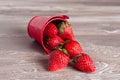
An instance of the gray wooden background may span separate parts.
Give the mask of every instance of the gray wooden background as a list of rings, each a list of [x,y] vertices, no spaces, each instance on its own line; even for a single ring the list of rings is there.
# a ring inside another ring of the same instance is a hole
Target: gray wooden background
[[[120,80],[120,0],[0,0],[0,80]],[[94,73],[88,74],[90,73],[85,73],[75,70],[73,67],[69,66],[63,69],[53,72],[49,72],[47,69],[48,56],[47,55],[43,55],[43,53],[45,53],[41,47],[32,39],[28,36],[27,31],[27,25],[29,21],[33,16],[38,15],[45,15],[49,16],[56,14],[65,14],[69,16],[70,17],[69,21],[71,24],[76,38],[81,44],[85,52],[87,52],[92,58],[97,68],[96,72]]]

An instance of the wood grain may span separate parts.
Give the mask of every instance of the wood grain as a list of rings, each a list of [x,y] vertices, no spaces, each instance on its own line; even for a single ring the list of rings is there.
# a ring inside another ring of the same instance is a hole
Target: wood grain
[[[120,26],[120,1],[118,0],[0,0],[0,80],[44,80],[42,79],[49,80],[120,80]],[[55,14],[65,14],[69,16],[70,17],[69,22],[71,23],[75,36],[76,40],[78,40],[81,44],[82,45],[84,50],[91,56],[97,68],[96,72],[94,73],[88,74],[90,73],[85,73],[75,70],[73,67],[69,66],[63,69],[53,72],[49,72],[47,69],[47,65],[49,56],[47,55],[42,55],[45,53],[41,47],[41,46],[28,36],[27,31],[27,25],[29,21],[33,16],[38,15],[50,16]]]

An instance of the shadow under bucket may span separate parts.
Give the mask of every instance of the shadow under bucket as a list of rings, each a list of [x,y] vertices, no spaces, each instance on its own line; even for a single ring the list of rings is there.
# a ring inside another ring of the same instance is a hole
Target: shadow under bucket
[[[67,20],[69,17],[65,15],[55,15],[53,16],[36,16],[31,19],[29,23],[27,28],[29,36],[32,38],[34,38],[43,48],[46,52],[47,53],[49,54],[51,51],[52,50],[47,49],[44,44],[43,37],[43,33],[45,28],[49,23],[53,22],[55,25],[62,21],[67,21]]]

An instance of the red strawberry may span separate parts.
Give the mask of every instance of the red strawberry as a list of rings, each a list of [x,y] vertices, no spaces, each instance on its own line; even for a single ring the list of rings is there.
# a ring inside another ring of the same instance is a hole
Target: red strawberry
[[[70,24],[67,22],[60,22],[62,23],[58,24],[58,28],[59,30],[58,35],[64,40],[74,40],[74,36],[71,26],[70,28]]]
[[[58,50],[54,50],[50,55],[48,66],[48,69],[51,71],[53,71],[66,67],[69,61],[69,57],[64,53],[62,52],[64,51]]]
[[[56,36],[49,38],[47,41],[46,47],[50,49],[51,50],[52,50],[61,43],[64,41],[60,38],[60,37],[56,35]]]
[[[63,48],[67,50],[68,53],[72,58],[77,56],[79,53],[83,52],[82,48],[78,42],[77,41],[69,40],[68,42],[64,44]]]
[[[57,27],[52,23],[49,23],[46,27],[44,31],[44,36],[50,37],[54,37],[53,36],[57,35],[58,31]]]
[[[94,72],[96,69],[95,65],[94,65],[92,60],[88,54],[82,53],[81,56],[78,57],[74,64],[75,68],[77,68],[77,69],[82,71],[85,72]]]

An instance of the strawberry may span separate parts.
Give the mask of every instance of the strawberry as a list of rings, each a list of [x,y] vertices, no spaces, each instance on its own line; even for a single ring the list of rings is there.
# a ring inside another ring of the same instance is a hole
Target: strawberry
[[[48,37],[52,37],[56,35],[57,35],[58,31],[57,27],[52,23],[49,23],[46,27],[44,31],[44,36]]]
[[[55,47],[59,45],[59,44],[63,42],[63,41],[60,37],[56,35],[56,36],[49,38],[47,41],[46,47],[51,50],[55,49]]]
[[[54,50],[50,55],[49,61],[48,64],[48,69],[51,71],[53,71],[66,67],[69,61],[69,58],[63,51],[59,50]]]
[[[58,35],[64,40],[74,40],[74,36],[71,26],[70,28],[70,24],[67,22],[63,22],[59,23],[57,27],[58,27],[59,31],[58,30]]]
[[[82,53],[81,52],[80,56],[77,57],[77,59],[75,59],[74,64],[75,68],[84,72],[94,72],[96,69],[95,65],[94,65],[92,60],[88,54]]]
[[[83,52],[82,48],[78,42],[77,41],[69,40],[68,39],[68,43],[66,40],[66,42],[63,47],[63,48],[67,50],[68,54],[72,57],[70,58],[76,57],[79,53]]]

